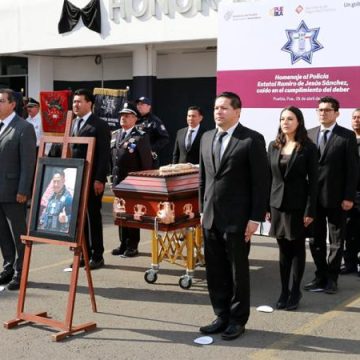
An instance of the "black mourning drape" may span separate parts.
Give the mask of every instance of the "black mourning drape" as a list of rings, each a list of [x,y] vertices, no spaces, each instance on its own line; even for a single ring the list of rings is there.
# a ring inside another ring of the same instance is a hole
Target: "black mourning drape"
[[[58,30],[60,34],[71,31],[76,25],[79,20],[81,15],[84,25],[90,29],[96,32],[101,33],[101,19],[100,4],[100,0],[91,0],[84,8],[80,9],[72,4],[69,0],[64,0],[64,3],[60,20],[58,26]]]

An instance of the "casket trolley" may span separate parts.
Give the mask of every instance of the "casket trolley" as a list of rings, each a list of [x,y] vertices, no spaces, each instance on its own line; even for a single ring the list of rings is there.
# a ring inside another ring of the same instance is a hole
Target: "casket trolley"
[[[159,263],[163,260],[179,264],[186,268],[186,273],[178,279],[180,287],[186,289],[191,288],[195,265],[204,263],[202,251],[202,237],[198,204],[198,193],[199,181],[198,168],[191,166],[185,169],[174,166],[168,166],[157,170],[149,170],[130,173],[124,180],[113,188],[115,196],[113,207],[114,223],[119,226],[133,227],[152,230],[152,261],[151,268],[146,271],[144,275],[145,281],[149,283],[155,283],[158,277]]]

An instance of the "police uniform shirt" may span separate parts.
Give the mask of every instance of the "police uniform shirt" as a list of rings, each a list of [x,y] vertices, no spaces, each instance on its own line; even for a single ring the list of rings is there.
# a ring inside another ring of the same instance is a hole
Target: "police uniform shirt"
[[[29,123],[33,126],[35,131],[37,142],[36,141],[36,146],[38,147],[40,143],[40,138],[42,135],[42,128],[40,112],[38,112],[38,114],[32,118],[31,116],[28,116],[26,120]]]
[[[151,113],[149,113],[144,116],[140,118],[136,124],[136,127],[138,130],[146,132],[149,136],[151,145],[153,151],[157,153],[168,144],[169,140],[169,135],[162,121],[158,117]]]

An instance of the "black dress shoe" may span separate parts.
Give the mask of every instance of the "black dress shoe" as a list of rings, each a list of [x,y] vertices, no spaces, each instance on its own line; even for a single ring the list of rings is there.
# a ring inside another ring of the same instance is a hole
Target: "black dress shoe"
[[[126,247],[121,244],[120,246],[113,249],[111,253],[112,255],[116,256],[123,255],[126,250]]]
[[[315,278],[310,282],[304,285],[304,290],[310,291],[313,292],[323,292],[326,286],[326,281],[323,280],[318,278]]]
[[[286,306],[286,310],[289,311],[293,311],[297,309],[299,305],[299,303],[302,297],[302,293],[300,292],[296,293],[291,293],[287,302]]]
[[[89,268],[92,270],[94,270],[104,267],[105,263],[104,264],[104,259],[101,259],[97,261],[92,259],[91,259],[89,263]]]
[[[280,310],[281,309],[285,309],[288,301],[289,295],[288,293],[281,293],[281,294],[276,304],[276,309]]]
[[[204,326],[200,327],[200,332],[207,335],[214,334],[222,332],[226,329],[228,325],[228,321],[225,320],[219,317],[218,316],[211,324]]]
[[[357,273],[357,266],[347,266],[345,265],[341,267],[340,272],[341,275],[345,275],[353,273]]]
[[[79,267],[81,268],[85,266],[85,261],[82,257],[80,260]],[[71,265],[68,267],[73,268],[73,264],[69,264]]]
[[[0,274],[0,285],[4,285],[9,283],[12,279],[14,275],[14,271],[2,271]]]
[[[12,280],[8,283],[7,288],[7,289],[12,291],[13,290],[19,290],[20,286],[21,274],[17,274],[13,276]]]
[[[138,255],[139,253],[137,249],[128,249],[124,252],[123,256],[126,257],[134,257]]]
[[[329,279],[325,288],[325,293],[328,294],[333,294],[337,293],[338,288],[337,285],[336,281],[335,281],[331,279]]]
[[[245,327],[239,324],[229,324],[228,326],[222,334],[221,336],[223,340],[231,340],[235,339],[245,332]]]

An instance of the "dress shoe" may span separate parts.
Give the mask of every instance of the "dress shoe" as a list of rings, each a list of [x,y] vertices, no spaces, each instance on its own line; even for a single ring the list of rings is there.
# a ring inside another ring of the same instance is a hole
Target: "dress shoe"
[[[219,317],[217,317],[211,324],[204,326],[200,327],[200,332],[207,335],[219,333],[224,331],[228,326],[228,321],[225,320]]]
[[[0,274],[0,285],[4,285],[9,283],[12,279],[14,274],[14,271],[2,271]]]
[[[89,263],[89,266],[90,270],[94,270],[104,267],[105,263],[104,264],[104,260],[103,258],[97,261],[92,259],[91,259]]]
[[[123,255],[126,250],[126,247],[121,244],[120,246],[113,249],[111,253],[112,255],[116,256]]]
[[[8,283],[7,288],[7,289],[12,291],[13,290],[19,290],[20,286],[21,274],[17,274],[13,276],[12,280]]]
[[[337,282],[331,279],[329,279],[325,288],[325,293],[328,294],[333,294],[337,293],[338,288],[337,286]]]
[[[323,292],[325,288],[326,284],[327,283],[323,280],[318,278],[315,278],[310,282],[304,285],[304,290],[314,292]]]
[[[299,303],[302,297],[302,293],[300,292],[296,292],[298,293],[291,293],[287,302],[286,306],[286,310],[289,311],[293,311],[297,309],[299,305]]]
[[[357,266],[349,266],[343,265],[340,270],[340,275],[345,275],[353,273],[357,273]]]
[[[235,339],[245,332],[245,327],[239,324],[229,324],[227,328],[225,330],[221,335],[222,339],[225,340],[231,340]]]
[[[288,301],[289,296],[288,293],[281,293],[281,294],[276,304],[276,309],[280,310],[281,309],[285,309]]]
[[[81,268],[85,266],[85,260],[82,258],[81,258],[79,263],[79,267]],[[71,265],[68,267],[73,268],[73,264],[69,264]]]
[[[134,257],[138,255],[139,253],[137,249],[128,249],[124,252],[123,256],[126,257]]]

